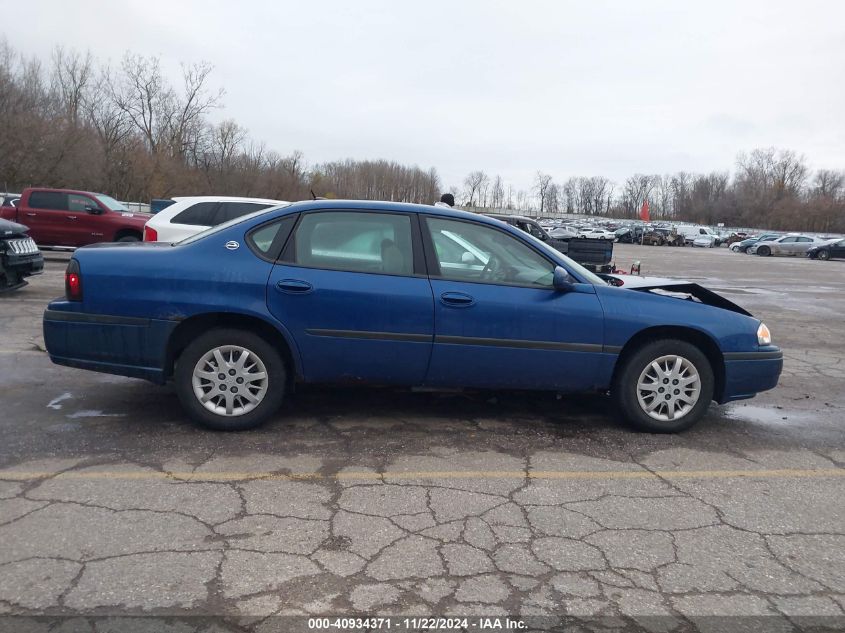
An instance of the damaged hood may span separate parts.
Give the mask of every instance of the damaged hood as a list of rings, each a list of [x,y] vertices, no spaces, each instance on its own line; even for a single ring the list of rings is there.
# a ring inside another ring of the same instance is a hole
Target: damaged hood
[[[723,309],[751,317],[753,315],[740,306],[718,294],[698,284],[687,281],[644,277],[635,285],[630,285],[626,282],[623,287],[639,292],[649,292],[656,294],[699,303]]]

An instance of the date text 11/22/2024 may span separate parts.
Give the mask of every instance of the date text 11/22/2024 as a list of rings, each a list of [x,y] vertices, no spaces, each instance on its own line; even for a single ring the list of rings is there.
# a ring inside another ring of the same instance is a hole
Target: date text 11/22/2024
[[[453,617],[449,618],[445,617],[347,617],[321,618],[317,617],[308,619],[308,630],[338,630],[342,631],[363,630],[389,630],[406,631],[429,630],[458,630],[462,631],[473,630],[519,631],[527,628],[527,624],[521,620],[504,617]]]

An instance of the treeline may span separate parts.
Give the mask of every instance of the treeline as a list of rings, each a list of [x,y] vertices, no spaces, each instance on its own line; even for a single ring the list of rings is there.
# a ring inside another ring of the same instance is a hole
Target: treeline
[[[728,226],[761,227],[783,230],[801,230],[823,232],[845,232],[845,171],[822,169],[812,172],[803,157],[791,151],[766,148],[738,155],[734,174],[727,171],[702,174],[682,172],[666,175],[634,174],[618,185],[606,177],[576,177],[558,183],[547,173],[537,172],[530,193],[520,189],[514,196],[512,188],[503,184],[499,175],[491,179],[484,171],[473,171],[465,178],[462,189],[453,191],[464,205],[474,208],[512,208],[543,215],[580,214],[627,218],[637,218],[644,201],[648,199],[651,218],[694,222],[713,225],[723,221]]]
[[[204,63],[182,66],[181,83],[172,86],[164,76],[159,60],[127,53],[116,69],[101,63],[88,54],[56,48],[47,63],[20,55],[4,40],[0,40],[0,185],[7,191],[18,191],[27,186],[65,187],[105,192],[121,200],[144,200],[175,195],[222,194],[300,200],[315,195],[340,198],[361,198],[432,203],[439,196],[440,184],[437,172],[384,160],[366,161],[348,160],[308,166],[299,150],[284,156],[251,139],[245,129],[232,119],[213,124],[209,115],[223,104],[224,91],[210,88],[211,67]]]

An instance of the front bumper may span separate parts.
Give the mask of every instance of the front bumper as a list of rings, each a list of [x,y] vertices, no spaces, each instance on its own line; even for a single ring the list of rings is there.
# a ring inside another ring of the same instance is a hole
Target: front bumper
[[[46,349],[52,361],[57,364],[100,372],[145,379],[160,384],[166,381],[166,362],[167,346],[171,333],[178,323],[174,321],[118,316],[91,314],[69,310],[70,302],[58,301],[52,303],[44,313],[43,328]]]
[[[783,355],[781,350],[773,345],[753,352],[731,353],[725,353],[725,377],[723,394],[719,400],[720,404],[732,401],[750,398],[760,392],[772,389],[777,385],[783,366]]]
[[[7,252],[0,254],[0,273],[1,271],[9,284],[11,279],[20,282],[25,278],[30,276],[39,274],[43,272],[44,264],[43,255],[39,252],[28,254],[18,254]],[[26,284],[18,283],[14,287]]]

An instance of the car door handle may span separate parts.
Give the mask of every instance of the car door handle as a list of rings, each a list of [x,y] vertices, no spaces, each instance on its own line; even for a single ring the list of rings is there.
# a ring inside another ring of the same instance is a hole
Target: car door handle
[[[76,220],[77,218],[77,216],[69,216],[71,215],[65,217],[68,217],[66,218],[72,220]]]
[[[36,213],[28,212],[25,214],[29,217],[36,217],[37,214]]]
[[[285,279],[277,282],[276,286],[278,290],[287,293],[291,293],[302,294],[310,292],[314,289],[311,283],[305,281],[292,279]]]
[[[441,294],[440,301],[445,305],[451,307],[469,307],[475,304],[475,299],[471,296],[467,294],[458,292],[446,292]]]

